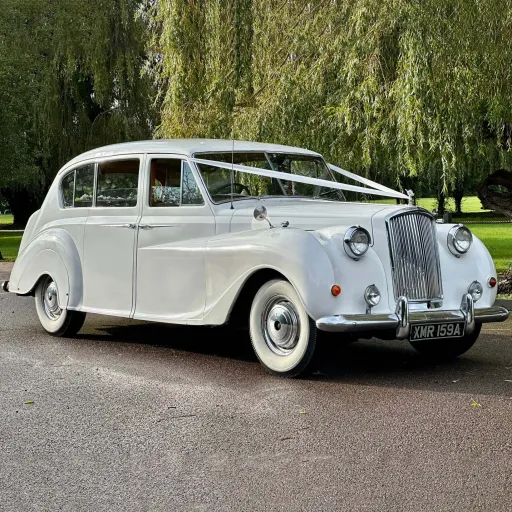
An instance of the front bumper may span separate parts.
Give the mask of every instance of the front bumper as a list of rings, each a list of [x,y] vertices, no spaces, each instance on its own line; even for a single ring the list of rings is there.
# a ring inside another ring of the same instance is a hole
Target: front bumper
[[[390,330],[395,329],[397,339],[405,339],[409,337],[411,325],[431,323],[465,322],[465,334],[470,334],[474,331],[476,323],[498,322],[506,320],[509,316],[509,312],[506,308],[497,306],[485,308],[475,308],[471,295],[465,294],[462,298],[460,310],[442,310],[410,311],[409,304],[406,297],[400,297],[397,302],[396,312],[392,314],[368,314],[338,315],[321,318],[316,321],[317,328],[323,331],[351,333]]]

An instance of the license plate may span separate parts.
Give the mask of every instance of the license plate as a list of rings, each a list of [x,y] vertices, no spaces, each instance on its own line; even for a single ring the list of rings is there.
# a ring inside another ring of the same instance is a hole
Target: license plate
[[[412,341],[434,339],[445,338],[464,337],[464,323],[445,323],[443,324],[419,324],[411,326],[410,340]]]

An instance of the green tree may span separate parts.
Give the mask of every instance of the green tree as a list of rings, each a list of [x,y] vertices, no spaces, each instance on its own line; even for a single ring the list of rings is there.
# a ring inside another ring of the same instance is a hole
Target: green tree
[[[451,195],[455,189],[467,188],[497,167],[510,167],[512,68],[512,51],[507,41],[511,32],[512,5],[494,0],[316,0],[235,0],[229,3],[218,0],[156,0],[151,13],[153,35],[149,47],[155,58],[154,76],[158,83],[162,121],[156,136],[205,136],[245,138],[307,146],[355,171],[395,186],[410,184],[416,189]]]
[[[1,160],[0,193],[8,199],[17,223],[24,223],[40,201],[60,166],[76,154],[107,143],[146,138],[151,135],[154,123],[151,105],[153,94],[150,78],[143,70],[146,64],[145,41],[146,20],[139,1],[131,0],[105,0],[50,2],[43,0],[4,0],[0,14],[0,114],[0,154]]]

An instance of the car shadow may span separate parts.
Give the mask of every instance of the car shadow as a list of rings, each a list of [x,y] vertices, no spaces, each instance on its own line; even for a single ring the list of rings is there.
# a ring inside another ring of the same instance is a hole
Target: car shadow
[[[311,383],[339,383],[404,388],[461,393],[498,395],[512,397],[512,383],[506,381],[512,378],[512,346],[509,335],[493,335],[484,333],[477,344],[467,353],[453,361],[437,362],[422,357],[405,341],[364,340],[354,343],[345,343],[339,338],[334,336],[319,343],[319,352],[315,372],[306,379]],[[119,320],[119,323],[94,326],[94,330],[87,329],[77,336],[85,340],[134,344],[166,348],[176,351],[224,360],[231,365],[237,361],[256,363],[247,367],[242,371],[265,375],[252,349],[247,331],[226,326],[210,328],[172,325]],[[186,362],[192,372],[196,364],[201,365],[205,362],[190,357]]]

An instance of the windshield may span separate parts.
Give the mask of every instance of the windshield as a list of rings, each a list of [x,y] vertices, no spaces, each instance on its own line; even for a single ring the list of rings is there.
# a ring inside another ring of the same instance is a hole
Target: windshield
[[[234,170],[233,194],[231,197],[231,171],[203,164],[198,164],[199,171],[213,201],[219,203],[234,200],[246,199],[252,197],[295,196],[345,201],[345,197],[342,191],[325,187],[301,183],[269,177],[254,175]],[[195,158],[218,161],[259,168],[336,182],[334,176],[321,157],[296,154],[249,152],[208,153],[196,154]]]

